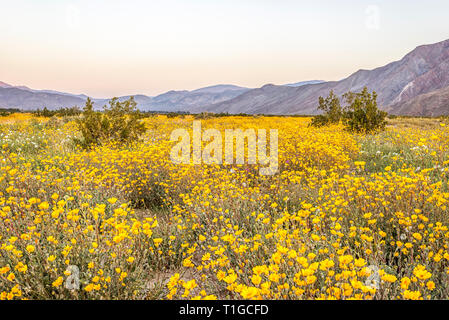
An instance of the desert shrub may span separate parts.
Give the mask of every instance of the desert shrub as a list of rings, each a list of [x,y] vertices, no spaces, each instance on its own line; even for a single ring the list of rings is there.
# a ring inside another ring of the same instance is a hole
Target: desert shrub
[[[5,117],[10,115],[14,113],[18,113],[22,112],[18,109],[12,108],[0,108],[0,117]]]
[[[377,103],[377,94],[374,90],[371,94],[366,87],[359,93],[348,92],[342,96],[346,101],[347,105],[344,109],[345,126],[349,131],[359,133],[370,133],[384,129],[386,124],[386,119],[387,113],[378,109]]]
[[[179,114],[175,112],[170,112],[166,114],[167,118],[175,118],[179,116],[181,114]]]
[[[342,96],[347,106],[341,107],[339,97],[335,95],[332,90],[327,98],[320,97],[318,109],[324,113],[316,116],[312,120],[311,125],[318,127],[333,124],[338,124],[341,120],[348,131],[358,133],[370,133],[384,129],[386,124],[386,119],[387,113],[380,110],[377,105],[377,94],[374,90],[371,94],[366,87],[359,93],[348,92]]]
[[[43,110],[38,109],[34,111],[31,111],[35,116],[40,117],[47,117],[49,118],[55,116],[64,117],[77,116],[81,114],[81,110],[76,106],[72,107],[65,107],[53,110],[49,110],[48,108],[44,107]]]
[[[194,119],[209,119],[213,117],[213,114],[208,112],[201,112],[203,113],[196,114],[194,115]]]
[[[328,117],[327,119],[326,115],[318,115],[314,117],[313,117],[311,121],[310,125],[316,127],[321,127],[329,124]]]
[[[342,118],[343,115],[342,110],[340,103],[340,99],[335,95],[333,91],[332,90],[327,98],[319,97],[319,103],[318,110],[324,111],[324,113],[313,118],[311,125],[317,127],[326,125],[331,124],[338,124]]]
[[[121,143],[126,143],[137,140],[146,130],[144,123],[140,121],[141,116],[136,107],[136,103],[132,96],[130,99],[121,102],[115,97],[109,102],[109,106],[104,106],[103,112],[98,112],[93,110],[93,102],[88,98],[81,117],[77,122],[80,131],[82,135],[82,140],[77,141],[85,147],[101,144],[108,141],[117,141]]]
[[[46,107],[44,107],[43,110],[41,110],[39,109],[34,112],[35,115],[39,117],[51,117],[55,115],[55,111],[52,111],[50,110]]]

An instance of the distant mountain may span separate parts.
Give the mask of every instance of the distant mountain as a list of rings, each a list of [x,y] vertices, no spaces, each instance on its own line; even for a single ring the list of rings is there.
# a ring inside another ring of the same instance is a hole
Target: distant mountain
[[[295,87],[300,87],[305,85],[314,84],[324,83],[326,81],[320,80],[312,80],[310,81],[305,81],[294,83],[289,84],[285,84],[284,86]]]
[[[217,85],[190,91],[170,91],[154,97],[143,95],[133,95],[139,109],[145,111],[188,111],[194,108],[217,103],[234,98],[251,89],[232,85]],[[5,108],[17,108],[23,110],[33,110],[45,108],[52,109],[76,106],[80,107],[84,106],[87,96],[82,94],[78,95],[51,90],[37,90],[22,86],[13,86],[0,81],[0,107]],[[93,98],[94,106],[95,109],[100,109],[109,102],[110,99],[103,99]],[[123,96],[119,97],[120,102],[127,99],[131,96]]]
[[[189,91],[185,90],[179,91],[169,91],[154,97],[150,97],[142,95],[138,95],[134,96],[140,110],[147,111],[163,111],[168,112],[185,111],[189,111],[195,108],[200,108],[207,105],[222,102],[234,98],[251,89],[232,85],[217,85]],[[93,99],[94,102],[97,107],[108,103],[108,99]],[[121,97],[118,100],[124,100],[129,98],[129,96]]]
[[[233,99],[192,110],[197,112],[206,111],[212,112],[282,114],[316,114],[319,96],[327,96],[332,89],[338,96],[348,91],[359,91],[365,86],[378,93],[378,100],[380,107],[393,113],[400,109],[400,114],[409,114],[408,110],[402,107],[406,102],[420,95],[432,92],[449,86],[449,39],[435,44],[420,46],[400,60],[373,70],[360,70],[345,79],[338,81],[309,84],[297,87],[267,85],[261,88],[250,90]],[[443,105],[421,107],[425,115],[431,115],[437,109],[444,114],[449,114],[449,109]]]
[[[62,107],[83,106],[86,100],[75,96],[42,92],[37,92],[11,87],[0,87],[0,107],[5,108],[15,108],[23,110],[28,110],[43,109],[45,106],[49,109],[54,109]]]
[[[137,105],[140,110],[144,110],[147,105],[151,100],[153,98],[145,95],[133,95],[135,101],[136,101]],[[91,99],[94,104],[94,109],[98,110],[102,109],[104,105],[108,105],[108,104],[111,99],[99,99],[91,98]],[[127,100],[132,96],[130,95],[128,96],[122,96],[118,97],[118,101],[123,101]],[[84,100],[88,98],[85,96]]]
[[[236,97],[251,89],[230,85],[218,85],[190,91],[171,91],[152,98],[152,100],[146,105],[140,107],[144,110],[151,109],[149,110],[168,111],[190,111],[196,108],[201,108],[208,105],[222,102]]]
[[[357,92],[366,86],[370,90],[375,90],[378,94],[379,107],[393,114],[430,116],[437,115],[449,115],[448,99],[449,77],[449,39],[435,44],[419,46],[400,60],[372,70],[359,70],[343,80],[326,82],[318,80],[314,80],[282,85],[268,84],[260,88],[252,89],[226,84],[216,85],[189,91],[170,91],[154,97],[139,95],[134,96],[139,109],[146,111],[162,111],[217,112],[260,114],[303,114],[312,115],[318,113],[317,106],[319,97],[328,95],[332,89],[339,96],[349,91]],[[24,86],[16,87],[0,81],[0,107],[28,110],[46,107],[50,109],[75,106],[83,107],[87,95],[78,95],[50,90],[35,90]],[[108,103],[109,99],[93,99],[95,108],[100,109]],[[130,96],[121,96],[120,100],[127,100]]]
[[[214,86],[210,86],[198,89],[192,91],[192,93],[220,93],[228,91],[247,91],[250,89],[248,88],[242,87],[234,85],[212,85]]]

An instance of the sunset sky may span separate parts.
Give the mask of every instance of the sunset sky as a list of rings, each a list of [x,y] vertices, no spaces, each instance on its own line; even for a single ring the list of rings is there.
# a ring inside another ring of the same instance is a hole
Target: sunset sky
[[[137,93],[156,95],[169,90],[193,89],[215,84],[232,84],[250,87],[259,87],[267,83],[280,84],[316,79],[325,80],[339,80],[360,69],[371,69],[399,59],[418,45],[437,42],[449,38],[449,0],[398,0],[394,1],[334,0],[321,1],[281,0],[164,0],[136,1],[93,0],[85,1],[48,0],[0,0],[0,80],[14,85],[24,85],[37,89],[51,89],[75,93],[84,93],[94,97],[107,97]]]

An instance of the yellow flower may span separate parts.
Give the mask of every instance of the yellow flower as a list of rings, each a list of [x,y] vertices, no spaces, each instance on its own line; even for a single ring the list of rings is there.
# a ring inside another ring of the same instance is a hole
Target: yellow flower
[[[356,259],[354,265],[357,267],[362,267],[366,265],[366,261],[362,258],[358,259]]]
[[[52,284],[53,287],[59,287],[63,282],[63,277],[58,277]]]
[[[403,297],[406,299],[415,300],[419,300],[421,297],[421,292],[417,291],[413,291],[405,290],[403,294]]]
[[[95,287],[94,288],[94,284],[89,284],[83,289],[88,292],[89,292],[93,291]]]
[[[421,265],[418,265],[413,271],[413,273],[417,278],[421,280],[425,280],[429,279],[432,275],[431,273],[427,271],[425,267]]]
[[[128,275],[128,273],[126,272],[122,272],[120,275],[119,281],[121,281],[127,277]]]
[[[155,246],[158,247],[163,240],[162,238],[154,238],[153,241]]]
[[[317,277],[313,275],[309,275],[311,276],[307,276],[306,279],[306,283],[309,285],[315,283],[317,279]]]
[[[388,274],[385,274],[380,278],[384,281],[392,283],[396,281],[397,280],[396,276]]]
[[[224,271],[220,270],[219,270],[216,275],[218,280],[220,281],[224,279],[226,275],[226,273]]]
[[[417,233],[413,233],[413,235],[412,235],[415,239],[419,240],[423,239],[422,238],[421,234]]]
[[[411,281],[408,277],[405,277],[401,279],[401,288],[404,289],[408,289],[409,285],[410,285]]]
[[[183,286],[186,290],[190,290],[196,287],[197,285],[195,279],[191,279],[193,280],[188,281],[183,284]]]
[[[11,281],[11,282],[15,280],[15,276],[14,273],[10,273],[7,278],[7,280]]]
[[[254,287],[246,287],[242,290],[241,295],[243,298],[248,300],[256,298],[259,294],[259,289]]]
[[[25,273],[28,269],[27,265],[25,265],[21,262],[19,262],[16,266],[15,268],[20,272]]]
[[[226,283],[231,284],[237,280],[237,275],[234,273],[232,273],[228,275],[224,278],[223,279]]]
[[[435,289],[435,283],[432,281],[428,281],[426,285],[428,289],[432,291],[433,290]]]
[[[49,207],[49,206],[48,202],[42,202],[38,205],[39,209],[43,210],[47,210]]]
[[[343,265],[350,264],[348,263],[352,262],[353,258],[351,255],[343,255],[345,256],[340,256],[339,258],[339,262]]]
[[[251,277],[251,281],[254,285],[258,286],[261,282],[262,278],[258,275],[254,275]]]

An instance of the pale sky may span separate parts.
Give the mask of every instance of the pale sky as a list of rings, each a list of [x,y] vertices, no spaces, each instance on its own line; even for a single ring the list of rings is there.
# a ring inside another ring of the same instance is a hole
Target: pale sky
[[[169,90],[189,90],[216,84],[232,84],[250,87],[259,87],[267,83],[280,84],[309,80],[339,80],[360,69],[371,69],[399,59],[418,45],[438,42],[449,38],[448,0],[321,0],[314,1],[290,0],[149,0],[145,1],[131,0],[124,1],[106,0],[0,0],[0,80],[14,85],[25,85],[37,89],[51,89],[74,93],[84,93],[94,97],[107,97],[131,94],[157,95]]]

